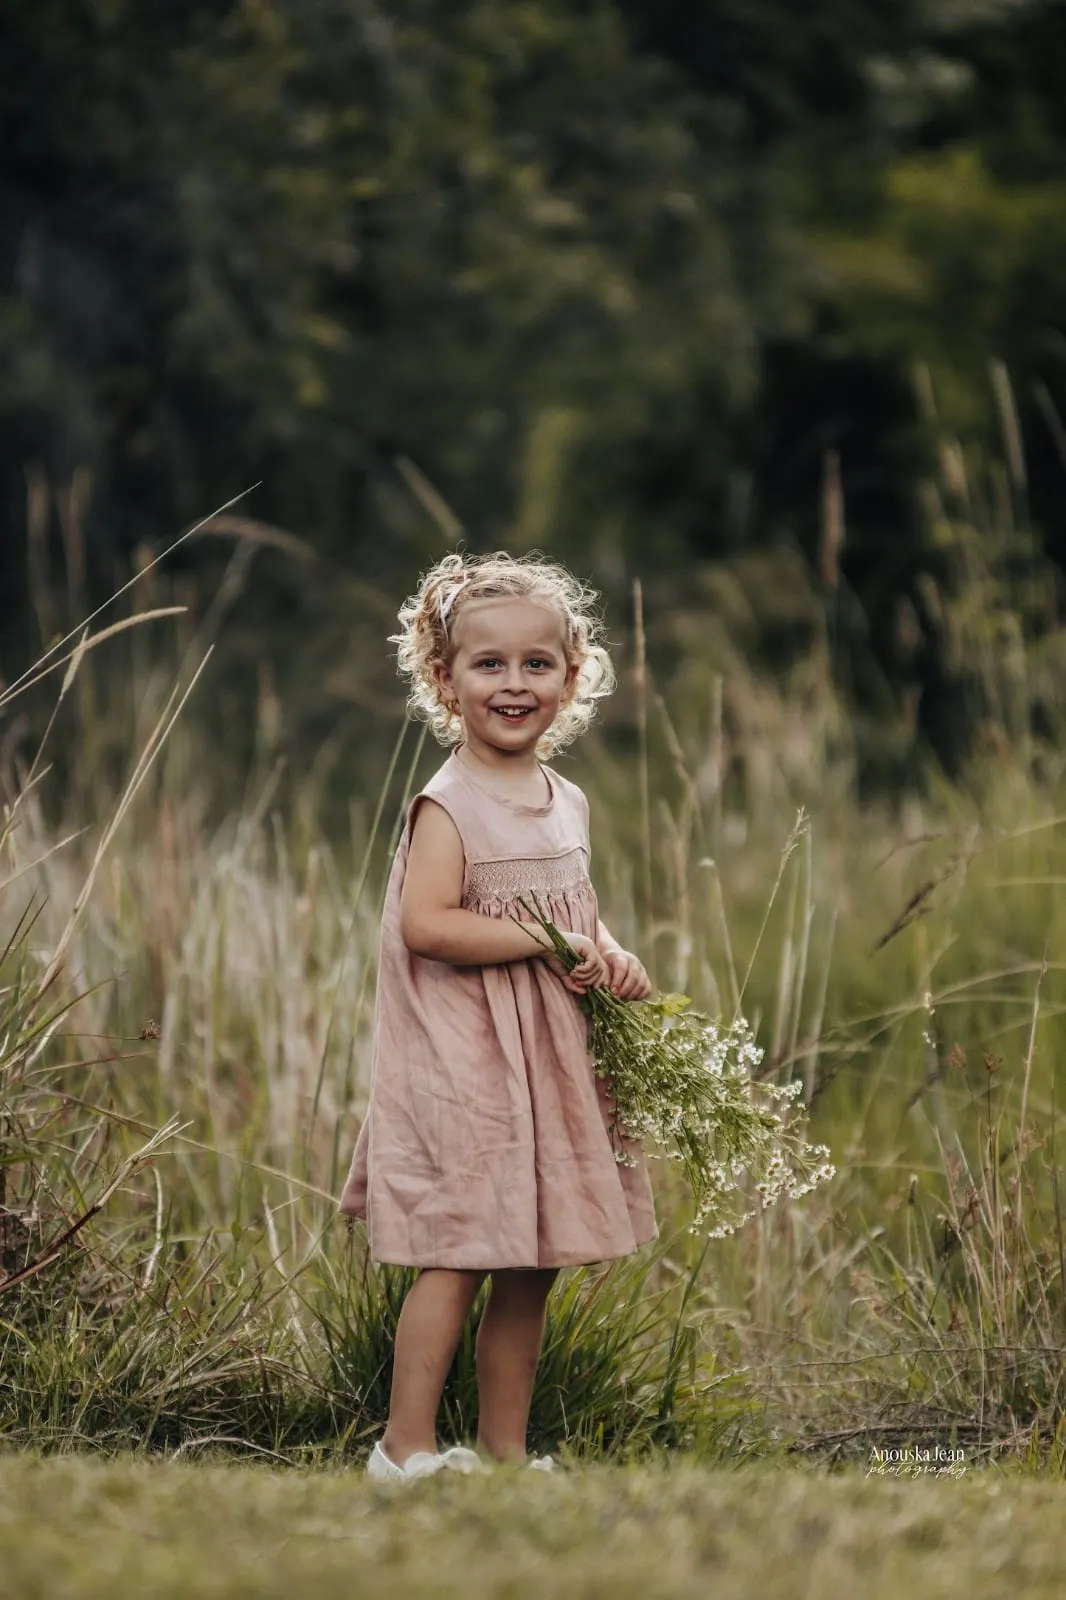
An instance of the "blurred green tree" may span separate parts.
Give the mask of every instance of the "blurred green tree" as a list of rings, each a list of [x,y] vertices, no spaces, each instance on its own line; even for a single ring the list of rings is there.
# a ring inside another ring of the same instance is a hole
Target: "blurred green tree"
[[[87,586],[98,596],[140,542],[156,544],[254,480],[263,480],[249,509],[390,594],[451,536],[409,493],[414,464],[453,507],[473,544],[540,545],[576,559],[619,601],[637,570],[681,581],[691,562],[784,540],[820,567],[827,463],[837,461],[847,530],[839,565],[855,603],[834,625],[858,695],[896,672],[894,636],[901,601],[922,621],[922,582],[944,576],[920,501],[946,430],[979,442],[1003,438],[1005,376],[1013,381],[1025,444],[1023,512],[1054,546],[1063,448],[1063,292],[1058,271],[1066,62],[1060,0],[908,0],[889,11],[866,0],[815,0],[799,17],[780,0],[661,0],[249,0],[140,7],[127,0],[43,0],[0,17],[0,413],[8,445],[0,470],[0,607],[6,660],[30,647],[24,541],[26,484],[84,485]],[[338,653],[338,635],[311,630],[290,587],[262,585],[232,648],[257,672],[265,637]],[[36,571],[59,567],[58,531],[38,515]],[[217,579],[218,556],[189,546],[179,559]],[[926,372],[937,412],[915,400],[914,365]],[[938,651],[926,633],[921,672],[934,682]]]

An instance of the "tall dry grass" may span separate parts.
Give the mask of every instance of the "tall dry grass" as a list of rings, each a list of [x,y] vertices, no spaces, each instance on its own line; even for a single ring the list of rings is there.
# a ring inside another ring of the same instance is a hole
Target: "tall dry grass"
[[[689,992],[709,1012],[742,1006],[758,1027],[768,1074],[802,1077],[814,1136],[830,1144],[840,1173],[832,1187],[763,1216],[705,1253],[685,1234],[686,1199],[667,1164],[656,1166],[662,1244],[605,1275],[566,1274],[553,1298],[533,1428],[537,1448],[568,1438],[576,1450],[851,1451],[891,1438],[962,1440],[973,1450],[1061,1463],[1064,1260],[1056,1099],[1064,1004],[1062,770],[1056,738],[1034,739],[1032,707],[1056,728],[1058,624],[1019,656],[998,643],[1027,635],[993,530],[957,519],[941,506],[973,588],[939,596],[963,669],[979,682],[991,730],[960,784],[923,765],[919,781],[877,801],[860,795],[856,731],[819,652],[776,680],[752,668],[746,645],[760,605],[808,606],[812,629],[825,625],[825,596],[745,563],[704,573],[670,607],[651,581],[634,594],[635,649],[614,716],[565,759],[593,805],[593,875],[612,931],[644,954],[660,985]],[[343,835],[327,827],[321,769],[311,762],[304,788],[279,784],[276,701],[260,694],[252,782],[219,823],[211,755],[195,716],[211,628],[167,615],[175,596],[156,571],[153,613],[68,662],[49,737],[65,743],[67,792],[49,795],[47,761],[6,758],[0,842],[0,1154],[5,1282],[0,1281],[0,1425],[8,1437],[191,1447],[222,1439],[283,1456],[360,1447],[384,1415],[391,1328],[406,1280],[373,1271],[333,1204],[365,1101],[378,916],[384,875],[407,799],[440,757],[413,728],[391,728],[377,789],[359,796]],[[458,1435],[472,1425],[474,1315],[448,1380],[443,1420]],[[844,509],[832,493],[825,573],[838,576]],[[119,782],[88,753],[126,751]],[[904,703],[885,735],[904,744],[912,711]]]

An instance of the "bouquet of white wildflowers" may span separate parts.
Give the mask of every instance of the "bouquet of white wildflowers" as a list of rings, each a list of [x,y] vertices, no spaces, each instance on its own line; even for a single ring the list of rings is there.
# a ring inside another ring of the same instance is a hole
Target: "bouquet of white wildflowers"
[[[623,1000],[601,987],[578,997],[590,1021],[589,1042],[597,1074],[604,1079],[615,1105],[611,1133],[617,1163],[634,1165],[619,1139],[649,1140],[661,1146],[667,1159],[682,1160],[696,1210],[689,1231],[719,1238],[735,1231],[759,1209],[759,1202],[744,1210],[740,1186],[746,1179],[765,1209],[784,1196],[795,1200],[835,1174],[827,1146],[808,1144],[803,1131],[804,1110],[793,1105],[803,1088],[798,1080],[783,1086],[754,1081],[752,1073],[763,1057],[743,1017],[723,1028],[695,1009],[686,995],[667,994],[645,1001]],[[547,934],[562,965],[569,972],[580,960],[560,930],[542,912],[534,897],[534,907],[521,897],[520,903]]]

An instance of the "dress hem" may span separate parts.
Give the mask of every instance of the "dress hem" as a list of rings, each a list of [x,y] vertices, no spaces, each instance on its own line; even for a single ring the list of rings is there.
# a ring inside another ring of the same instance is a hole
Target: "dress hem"
[[[475,1264],[470,1262],[436,1259],[419,1261],[399,1260],[371,1255],[371,1260],[378,1266],[416,1267],[425,1270],[483,1271],[561,1269],[574,1267],[591,1266],[622,1260],[636,1254],[648,1244],[655,1242],[660,1236],[660,1229],[656,1225],[653,1230],[629,1249],[590,1257],[585,1255],[536,1261],[498,1261],[492,1265]]]

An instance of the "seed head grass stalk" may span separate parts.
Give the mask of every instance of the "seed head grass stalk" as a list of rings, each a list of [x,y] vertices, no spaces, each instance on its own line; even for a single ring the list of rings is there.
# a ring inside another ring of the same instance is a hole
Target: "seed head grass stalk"
[[[634,1166],[633,1142],[648,1140],[661,1147],[646,1154],[682,1162],[695,1208],[689,1231],[719,1238],[734,1232],[753,1215],[783,1198],[797,1199],[836,1174],[827,1146],[807,1143],[803,1109],[794,1105],[803,1088],[800,1079],[783,1086],[754,1080],[752,1074],[763,1057],[747,1022],[740,1015],[726,1028],[695,1009],[687,995],[667,993],[645,1001],[625,1001],[603,987],[588,990],[578,1001],[589,1022],[589,1043],[597,1075],[605,1081],[614,1104],[610,1130],[615,1159],[620,1165]],[[580,958],[534,897],[519,902],[550,939],[554,951],[567,973]],[[759,1201],[747,1207],[743,1191],[753,1189]]]

